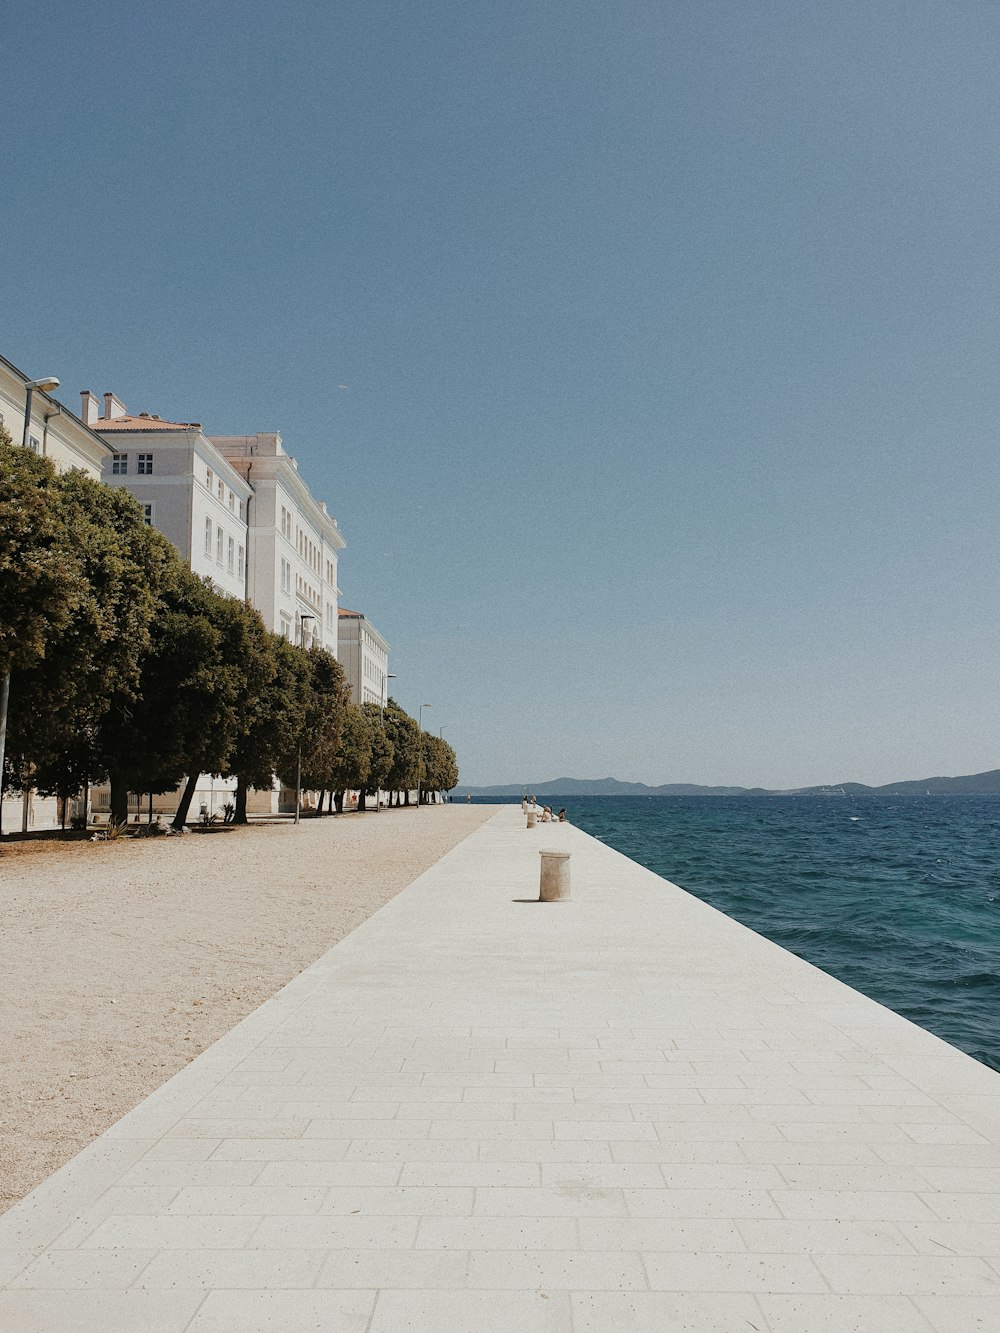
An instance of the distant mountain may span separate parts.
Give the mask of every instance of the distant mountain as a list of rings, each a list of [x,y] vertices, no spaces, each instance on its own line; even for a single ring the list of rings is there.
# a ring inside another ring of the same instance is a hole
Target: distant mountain
[[[526,791],[539,796],[620,795],[705,795],[726,796],[748,794],[766,794],[763,789],[748,789],[740,787],[717,787],[692,784],[667,784],[655,786],[634,782],[624,782],[610,777],[602,779],[580,779],[567,777],[533,784],[512,784],[484,787],[459,786],[455,790],[456,797],[468,794],[522,797]]]
[[[874,793],[908,795],[935,794],[1000,795],[1000,769],[977,774],[953,777],[939,777],[890,783],[875,787],[852,782],[815,786],[783,791],[729,786],[706,786],[695,784],[668,784],[652,786],[642,783],[620,781],[614,778],[594,779],[561,778],[544,782],[477,787],[459,786],[454,791],[455,798],[470,795],[521,798],[527,791],[539,796],[677,795],[700,796],[772,795],[852,795]]]

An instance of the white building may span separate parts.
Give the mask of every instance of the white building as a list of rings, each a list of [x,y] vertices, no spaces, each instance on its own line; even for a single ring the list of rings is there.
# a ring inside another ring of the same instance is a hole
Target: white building
[[[100,478],[104,459],[110,452],[107,444],[89,426],[45,391],[35,388],[31,394],[31,413],[26,442],[35,453],[50,458],[59,472],[75,468],[96,479]],[[24,437],[25,412],[30,378],[4,358],[0,356],[0,425],[6,429],[15,444],[20,444]]]
[[[132,416],[113,394],[105,394],[105,414],[97,416],[98,402],[92,393],[83,392],[83,414],[113,449],[104,466],[103,481],[129,490],[143,506],[147,520],[172,542],[196,575],[208,576],[222,594],[247,599],[248,506],[253,492],[204,433],[199,423],[168,422],[147,413]]]
[[[298,472],[296,460],[285,451],[278,433],[264,433],[247,436],[212,436],[212,443],[250,488],[248,599],[260,612],[269,628],[293,641],[319,645],[338,656],[338,554],[347,545],[334,518],[328,514],[326,504],[315,500]]]
[[[207,436],[199,423],[167,422],[150,413],[130,414],[115,394],[105,394],[103,415],[94,394],[83,393],[83,412],[113,449],[104,465],[104,481],[127,488],[144,506],[147,520],[173,542],[195,573],[209,576],[221,592],[247,600],[259,611],[269,629],[305,646],[321,645],[336,656],[338,644],[337,556],[346,544],[325,503],[316,501],[299,474],[296,460],[285,451],[278,433],[247,436]]]
[[[387,702],[388,658],[389,645],[362,613],[344,608],[339,610],[339,639],[338,656],[351,689],[353,703],[358,704],[373,702],[383,708]]]
[[[133,416],[114,394],[105,393],[103,414],[93,393],[83,392],[83,415],[113,449],[104,466],[104,481],[127,488],[144,507],[147,520],[171,540],[196,574],[209,576],[220,592],[245,600],[259,611],[268,629],[304,646],[321,646],[338,655],[337,554],[347,545],[325,504],[314,499],[277,433],[208,437],[198,422],[167,422],[146,411]],[[205,808],[211,815],[232,799],[233,782],[202,775],[192,812]],[[279,793],[256,792],[251,809],[259,813],[279,809]],[[160,798],[160,808],[173,809],[174,798]]]

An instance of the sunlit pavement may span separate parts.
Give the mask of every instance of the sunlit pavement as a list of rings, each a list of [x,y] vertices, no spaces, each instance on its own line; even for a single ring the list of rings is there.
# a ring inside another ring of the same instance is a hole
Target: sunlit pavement
[[[526,829],[518,807],[502,811],[0,1220],[0,1329],[38,1330],[386,1333],[573,1333],[769,1330],[773,1333],[958,1333],[1000,1327],[1000,1076],[567,825]],[[539,848],[571,850],[572,900],[538,904]]]

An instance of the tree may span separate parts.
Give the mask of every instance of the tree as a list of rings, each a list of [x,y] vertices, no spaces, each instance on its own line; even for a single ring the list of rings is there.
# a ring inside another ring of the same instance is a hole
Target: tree
[[[51,643],[63,632],[81,595],[81,574],[55,499],[55,472],[50,462],[12,444],[9,434],[0,428],[0,797],[3,789],[8,706],[12,672],[30,668],[43,659]]]
[[[369,791],[376,794],[385,787],[392,767],[394,751],[385,726],[384,711],[378,704],[367,702],[360,706],[370,725],[371,743],[369,757],[369,769],[366,784],[361,788],[359,796],[359,810],[366,809],[366,797]]]
[[[294,649],[305,657],[308,669],[302,724],[292,746],[279,756],[278,772],[286,786],[303,790],[321,791],[329,788],[345,713],[350,697],[342,666],[326,649],[315,647],[308,650]]]
[[[345,791],[351,789],[363,790],[369,778],[372,746],[372,727],[369,718],[361,708],[348,703],[344,711],[341,733],[328,779],[330,790],[334,792],[337,812],[342,812]]]
[[[172,825],[179,830],[185,823],[200,773],[219,773],[226,767],[238,732],[243,661],[250,650],[252,631],[245,604],[216,594],[208,580],[197,577],[178,561],[170,570],[157,616],[151,628],[149,646],[141,661],[139,695],[130,705],[118,700],[103,722],[101,741],[111,782],[112,821],[125,822],[128,791],[168,791],[187,779]]]
[[[247,797],[249,788],[270,789],[282,756],[294,751],[303,729],[311,669],[307,653],[291,645],[285,637],[265,632],[267,660],[261,662],[260,676],[247,679],[241,728],[230,755],[229,770],[237,778],[234,823],[247,824]]]
[[[11,723],[12,746],[40,792],[67,797],[106,775],[106,766],[98,744],[102,720],[113,705],[125,710],[134,704],[140,684],[140,662],[149,645],[149,628],[159,608],[161,590],[170,571],[182,566],[170,542],[146,524],[140,505],[126,491],[107,487],[74,470],[56,477],[51,498],[63,528],[77,584],[73,606],[57,637],[49,642],[45,656],[18,673]]]
[[[416,785],[419,766],[419,730],[417,722],[404,711],[391,697],[385,708],[385,729],[393,750],[393,759],[386,781],[386,789],[397,792],[397,805],[399,792],[405,792],[405,803],[409,805],[409,790]]]
[[[425,732],[422,738],[423,746],[423,761],[420,800],[425,803],[431,793],[449,790],[458,783],[458,770],[454,749],[442,739]]]

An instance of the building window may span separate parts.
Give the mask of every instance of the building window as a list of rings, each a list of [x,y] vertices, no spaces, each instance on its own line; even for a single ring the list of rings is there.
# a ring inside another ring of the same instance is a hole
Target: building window
[[[238,504],[238,515],[240,520],[242,521],[244,516],[244,503],[241,499]]]
[[[281,586],[283,592],[291,592],[291,567],[288,561],[282,558],[281,563]]]
[[[31,451],[37,455],[40,455],[41,451],[40,440],[34,436],[29,436],[28,446]]]
[[[293,637],[292,628],[292,622],[291,617],[286,613],[280,612],[280,632],[282,636],[291,641]]]
[[[205,519],[205,554],[211,557],[213,542],[213,532],[214,524],[210,516]]]
[[[230,574],[234,573],[235,563],[235,540],[231,535],[228,539],[227,556],[227,569]]]
[[[128,469],[128,453],[122,454],[112,454],[112,475],[127,475]]]
[[[238,546],[238,554],[237,571],[240,578],[244,578],[245,562],[245,551],[243,545]]]
[[[223,560],[223,539],[224,535],[221,527],[217,527],[216,542],[216,557],[217,563],[221,565]]]
[[[235,512],[235,496],[233,492],[229,489],[228,496],[228,506],[231,512]]]
[[[210,468],[206,468],[206,485],[209,491],[212,491],[213,481],[213,473]]]
[[[219,477],[217,484],[217,496],[220,501],[224,501],[225,487],[223,480]]]
[[[154,507],[153,503],[143,503],[144,520],[147,525],[152,526],[154,521]]]
[[[137,474],[142,475],[151,475],[153,472],[153,456],[150,454],[139,454],[137,457]]]
[[[290,512],[283,505],[281,508],[281,531],[283,536],[291,541],[292,533],[292,517]]]

